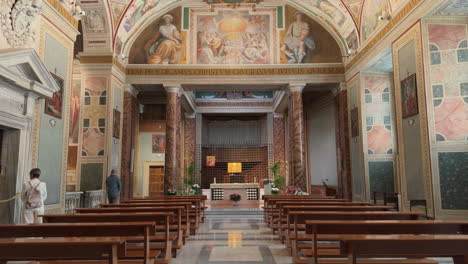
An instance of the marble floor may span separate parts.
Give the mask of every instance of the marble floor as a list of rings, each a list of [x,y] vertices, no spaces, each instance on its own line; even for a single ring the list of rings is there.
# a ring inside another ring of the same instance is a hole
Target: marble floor
[[[288,251],[284,246],[265,224],[260,216],[243,216],[227,215],[224,217],[218,216],[208,216],[205,222],[195,236],[192,236],[180,253],[171,263],[176,264],[213,264],[232,263],[259,264],[263,263],[268,264],[278,264],[293,263]]]

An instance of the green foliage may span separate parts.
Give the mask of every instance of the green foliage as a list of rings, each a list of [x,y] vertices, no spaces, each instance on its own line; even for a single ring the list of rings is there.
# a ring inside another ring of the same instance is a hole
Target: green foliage
[[[276,188],[277,188],[280,190],[282,190],[284,185],[284,176],[281,174],[280,169],[281,162],[276,162],[273,166],[267,167],[273,174],[273,182]]]
[[[185,172],[185,175],[183,180],[184,182],[184,186],[191,186],[194,184],[194,180],[195,164],[193,161],[188,167],[184,168]]]

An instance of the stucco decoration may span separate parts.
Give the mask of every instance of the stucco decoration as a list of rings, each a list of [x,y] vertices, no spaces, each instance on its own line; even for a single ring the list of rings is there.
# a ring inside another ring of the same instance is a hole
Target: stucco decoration
[[[6,40],[11,47],[23,47],[35,43],[36,33],[32,25],[36,18],[42,11],[42,0],[19,0],[15,2],[14,0],[4,0],[0,2],[0,23],[3,34]]]

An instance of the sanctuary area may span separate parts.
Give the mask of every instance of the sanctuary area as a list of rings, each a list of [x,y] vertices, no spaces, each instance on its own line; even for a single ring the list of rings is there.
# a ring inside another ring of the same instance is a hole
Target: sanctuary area
[[[10,261],[35,261],[43,263],[227,263],[321,263],[326,263],[405,264],[468,263],[468,46],[468,0],[0,0],[0,264]],[[372,259],[381,257],[391,258],[388,262]]]

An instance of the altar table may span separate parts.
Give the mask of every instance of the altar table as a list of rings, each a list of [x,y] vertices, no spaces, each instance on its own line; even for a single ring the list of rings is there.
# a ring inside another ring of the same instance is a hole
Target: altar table
[[[240,195],[241,199],[237,204],[258,204],[260,197],[260,187],[259,183],[214,183],[210,184],[211,194],[211,204],[216,205],[230,204],[234,203],[230,199],[230,194],[236,193]]]

